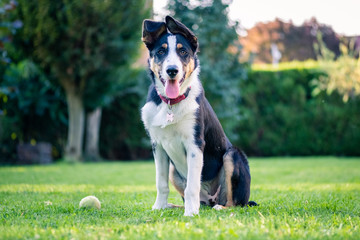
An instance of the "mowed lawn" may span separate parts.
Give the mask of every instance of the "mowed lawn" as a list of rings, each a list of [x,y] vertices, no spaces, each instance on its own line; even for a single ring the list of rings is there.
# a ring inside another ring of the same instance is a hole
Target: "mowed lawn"
[[[360,239],[360,158],[309,157],[305,158],[249,158],[252,176],[252,186],[251,199],[256,201],[261,205],[250,208],[231,208],[221,211],[216,211],[208,207],[201,207],[200,215],[192,218],[183,216],[183,209],[170,209],[152,212],[151,208],[156,196],[154,163],[150,161],[144,162],[122,162],[72,165],[58,164],[47,166],[28,166],[0,167],[0,239]],[[89,195],[96,195],[102,203],[102,210],[80,210],[78,205],[81,199]],[[168,202],[183,204],[180,197],[172,187]]]

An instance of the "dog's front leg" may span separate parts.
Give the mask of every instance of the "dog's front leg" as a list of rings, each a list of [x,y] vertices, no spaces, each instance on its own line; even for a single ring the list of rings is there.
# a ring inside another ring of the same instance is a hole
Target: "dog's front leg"
[[[187,163],[188,167],[187,178],[187,183],[186,188],[184,193],[185,195],[185,211],[184,216],[191,216],[199,214],[200,202],[201,175],[203,164],[203,154],[201,150],[195,147],[192,148],[188,149],[187,154]]]
[[[153,152],[155,161],[156,171],[156,179],[157,195],[156,200],[152,208],[154,210],[158,209],[162,209],[172,207],[168,204],[169,184],[168,186],[169,176],[169,160],[168,156],[163,148],[160,144],[153,144]]]

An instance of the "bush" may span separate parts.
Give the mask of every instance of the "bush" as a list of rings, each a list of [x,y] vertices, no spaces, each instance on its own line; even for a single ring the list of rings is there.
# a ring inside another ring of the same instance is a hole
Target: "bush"
[[[288,68],[280,71],[264,70],[254,70],[250,72],[248,80],[242,83],[243,101],[242,105],[243,111],[243,117],[239,124],[238,129],[241,138],[237,143],[250,155],[266,156],[277,155],[360,155],[360,149],[357,145],[360,141],[360,124],[358,120],[358,114],[360,110],[360,98],[355,98],[346,103],[342,102],[342,97],[336,91],[329,95],[324,91],[315,96],[311,95],[314,89],[313,79],[318,79],[326,74],[316,68]]]
[[[100,151],[102,156],[108,159],[134,160],[135,159],[147,159],[151,157],[151,148],[150,141],[146,134],[140,115],[140,108],[144,105],[148,87],[150,81],[145,70],[133,70],[131,74],[126,78],[130,80],[122,86],[123,90],[120,95],[116,96],[110,104],[103,108],[100,136]]]
[[[53,146],[53,153],[55,158],[60,158],[64,144],[64,133],[66,133],[67,120],[66,113],[66,106],[63,95],[60,89],[53,86],[46,78],[43,72],[31,61],[25,60],[16,64],[12,64],[8,67],[0,84],[0,108],[2,112],[0,116],[0,163],[13,163],[17,160],[16,152],[16,148],[19,143],[30,143],[34,145],[39,142],[50,142]]]
[[[116,160],[120,159],[123,160],[146,159],[151,158],[151,151],[150,140],[147,138],[143,123],[141,122],[140,111],[140,104],[142,97],[136,93],[130,93],[125,95],[114,98],[116,99],[108,106],[103,108],[103,112],[100,135],[100,151],[102,156],[111,160]]]
[[[25,143],[35,145],[41,142],[48,142],[52,144],[52,154],[55,159],[62,158],[65,146],[67,127],[67,118],[66,103],[61,89],[52,85],[36,65],[28,59],[17,64],[10,64],[0,84],[0,164],[10,164],[17,163],[19,158],[16,153],[17,145]],[[106,159],[119,159],[128,160],[151,157],[151,147],[143,126],[140,115],[140,107],[144,104],[149,79],[145,70],[133,70],[128,70],[127,74],[121,73],[128,81],[123,81],[117,96],[108,100],[109,104],[103,108],[100,136],[100,152]]]
[[[241,83],[242,100],[241,107],[241,119],[236,124],[235,132],[240,135],[239,140],[229,139],[236,145],[242,148],[249,155],[265,156],[282,155],[342,155],[351,156],[360,155],[360,149],[357,145],[360,141],[360,124],[359,120],[360,104],[360,97],[349,98],[348,102],[344,102],[341,95],[334,90],[330,95],[324,90],[313,94],[318,87],[313,80],[327,75],[315,65],[304,67],[285,66],[280,65],[277,71],[267,68],[257,68],[250,71],[248,79]],[[0,154],[2,163],[14,162],[16,158],[16,147],[18,143],[27,142],[37,143],[41,141],[50,142],[54,146],[53,150],[59,158],[64,148],[66,128],[66,108],[62,93],[44,80],[44,76],[32,62],[27,61],[17,64],[13,64],[6,72],[5,76],[0,84],[0,109],[4,112],[0,117]],[[108,159],[140,159],[151,158],[151,146],[140,117],[140,109],[144,103],[149,81],[144,70],[136,70],[125,76],[127,80],[121,87],[122,91],[112,100],[108,106],[103,108],[100,136],[100,149],[102,156]]]

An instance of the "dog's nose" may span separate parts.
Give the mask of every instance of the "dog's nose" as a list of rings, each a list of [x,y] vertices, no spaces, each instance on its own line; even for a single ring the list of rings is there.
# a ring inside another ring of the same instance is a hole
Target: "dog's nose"
[[[177,67],[175,66],[169,66],[169,67],[166,71],[170,78],[173,78],[177,75],[178,71]]]

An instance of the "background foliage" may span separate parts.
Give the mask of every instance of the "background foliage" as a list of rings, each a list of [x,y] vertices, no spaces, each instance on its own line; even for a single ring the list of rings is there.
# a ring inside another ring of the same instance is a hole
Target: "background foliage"
[[[85,110],[90,111],[109,104],[115,96],[126,90],[122,81],[127,78],[118,76],[130,76],[132,71],[131,65],[135,60],[140,44],[140,32],[142,20],[149,16],[149,8],[145,5],[145,0],[133,1],[126,0],[120,1],[111,0],[107,1],[91,0],[65,0],[53,2],[48,0],[32,1],[18,0],[14,11],[8,14],[7,18],[9,22],[20,21],[23,25],[13,36],[12,42],[6,45],[10,58],[16,63],[28,59],[36,64],[47,77],[43,79],[65,93],[68,112],[68,136],[65,153],[68,160],[81,161],[83,147]],[[36,97],[35,90],[32,97]],[[8,85],[5,81],[2,85]]]
[[[330,94],[335,91],[339,92],[343,97],[343,101],[346,102],[350,99],[360,95],[360,65],[359,46],[356,45],[355,39],[350,39],[347,45],[344,43],[340,44],[341,55],[335,60],[334,54],[331,50],[327,48],[322,38],[321,34],[318,34],[318,43],[314,45],[314,49],[318,50],[319,56],[319,67],[329,74],[327,77],[322,77],[316,82],[317,88],[314,93],[315,94],[321,90],[326,90]]]
[[[16,158],[16,147],[18,143],[30,142],[35,145],[39,141],[51,142],[54,146],[53,151],[54,158],[60,157],[61,151],[64,147],[65,143],[67,120],[66,104],[61,89],[55,86],[48,81],[46,75],[32,61],[24,60],[18,63],[13,63],[7,67],[2,81],[0,81],[0,108],[3,112],[0,116],[0,162],[13,162]]]
[[[248,154],[265,156],[282,155],[359,155],[360,129],[359,115],[360,111],[360,97],[354,97],[346,103],[342,100],[342,95],[335,91],[329,95],[326,90],[320,91],[317,95],[313,94],[318,78],[328,77],[326,73],[318,68],[303,68],[290,68],[279,71],[273,70],[254,70],[250,72],[248,80],[242,83],[243,99],[243,119],[239,122],[237,131],[241,134],[238,144],[245,149]]]
[[[253,61],[256,63],[272,63],[271,46],[272,44],[276,44],[281,53],[282,56],[280,60],[282,62],[295,61],[293,60],[304,61],[310,59],[317,59],[318,55],[313,46],[314,44],[318,43],[317,33],[320,32],[322,36],[323,42],[336,56],[340,56],[339,44],[342,40],[331,27],[320,23],[314,18],[313,18],[305,22],[300,26],[296,26],[291,22],[285,22],[279,19],[275,19],[274,21],[263,23],[259,23],[247,31],[247,36],[240,38],[240,42],[244,45],[244,56],[247,57],[251,56]]]
[[[360,107],[358,65],[357,53],[347,52],[342,49],[336,60],[296,62],[281,63],[275,68],[270,65],[253,65],[251,69],[247,65],[238,62],[241,46],[237,44],[236,23],[230,23],[226,16],[226,5],[221,1],[213,1],[213,5],[189,5],[187,1],[178,1],[172,0],[170,8],[174,16],[182,21],[194,31],[199,38],[200,46],[201,78],[205,88],[207,97],[217,113],[231,141],[243,149],[249,155],[268,156],[279,155],[360,155],[358,144],[360,140]],[[65,96],[61,87],[57,84],[51,71],[27,56],[25,51],[16,48],[18,39],[11,42],[12,35],[19,31],[20,23],[11,15],[15,5],[0,17],[10,28],[1,28],[1,35],[8,38],[1,38],[1,44],[6,47],[6,61],[0,65],[0,163],[16,163],[16,147],[18,143],[28,142],[35,144],[42,141],[50,142],[53,146],[53,157],[58,158],[63,157],[66,140],[66,132],[68,125]],[[143,105],[150,80],[145,69],[135,69],[131,66],[125,65],[113,70],[100,87],[95,81],[88,81],[89,89],[84,92],[87,100],[85,104],[88,111],[99,105],[104,105],[100,131],[100,152],[105,159],[142,159],[151,158],[151,148],[140,117],[140,109]],[[137,32],[140,40],[141,23],[133,31]]]

